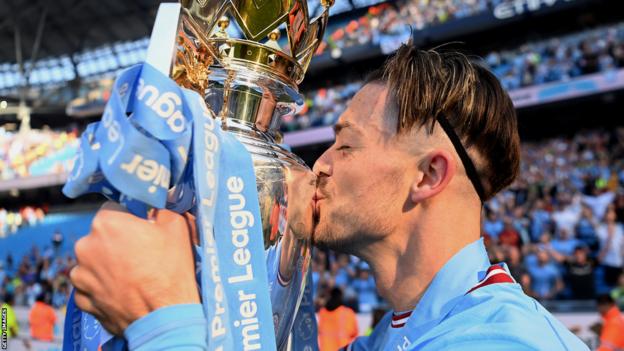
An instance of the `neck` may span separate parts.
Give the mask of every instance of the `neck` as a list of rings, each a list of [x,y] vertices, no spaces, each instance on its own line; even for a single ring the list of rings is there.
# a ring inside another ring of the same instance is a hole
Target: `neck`
[[[415,208],[410,211],[403,213],[396,230],[381,241],[366,247],[363,251],[355,254],[369,263],[376,282],[378,292],[390,305],[394,311],[405,311],[414,309],[436,274],[450,258],[464,247],[480,238],[480,207],[467,207],[459,205],[449,206],[451,202],[445,201],[445,204],[428,204],[426,208]]]

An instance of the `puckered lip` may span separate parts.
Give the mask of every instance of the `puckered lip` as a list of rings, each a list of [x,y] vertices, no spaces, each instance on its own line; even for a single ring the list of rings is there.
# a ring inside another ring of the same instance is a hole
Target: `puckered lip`
[[[324,199],[327,198],[320,192],[318,188],[313,195],[312,204],[313,202],[314,215],[315,219],[318,219],[320,213],[319,202]]]
[[[321,200],[325,198],[325,197],[320,194],[319,194],[318,190],[314,193],[313,197],[313,201],[316,201],[314,202]]]
[[[313,196],[313,201],[316,205],[317,202],[326,198],[326,196],[322,194],[320,190],[317,188]]]

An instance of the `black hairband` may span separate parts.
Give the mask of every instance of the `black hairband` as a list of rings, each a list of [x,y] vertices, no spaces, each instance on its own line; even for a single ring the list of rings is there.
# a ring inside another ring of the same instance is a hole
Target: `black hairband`
[[[485,192],[473,162],[462,144],[460,139],[449,122],[444,116],[440,114],[436,118],[445,132],[447,134],[460,158],[465,169],[468,177],[473,185],[482,203],[484,202]]]

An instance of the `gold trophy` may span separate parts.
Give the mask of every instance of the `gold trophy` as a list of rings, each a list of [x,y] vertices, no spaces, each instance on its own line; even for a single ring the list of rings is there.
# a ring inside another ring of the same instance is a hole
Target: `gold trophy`
[[[313,198],[316,178],[302,160],[279,145],[282,139],[279,129],[279,121],[282,116],[293,113],[302,100],[298,87],[313,56],[322,39],[333,0],[321,0],[324,9],[321,15],[310,21],[307,5],[304,0],[183,0],[179,3],[161,3],[148,50],[146,62],[172,78],[181,86],[194,90],[204,96],[208,107],[220,122],[223,129],[235,135],[251,154],[257,183],[265,246],[274,324],[278,349],[287,349],[289,336],[304,290],[306,275],[310,265]]]

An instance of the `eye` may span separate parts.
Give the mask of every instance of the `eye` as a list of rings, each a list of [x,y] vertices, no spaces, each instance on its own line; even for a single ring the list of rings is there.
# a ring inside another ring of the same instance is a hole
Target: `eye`
[[[351,147],[347,145],[343,145],[339,147],[335,150],[339,150],[338,151],[350,149]]]

